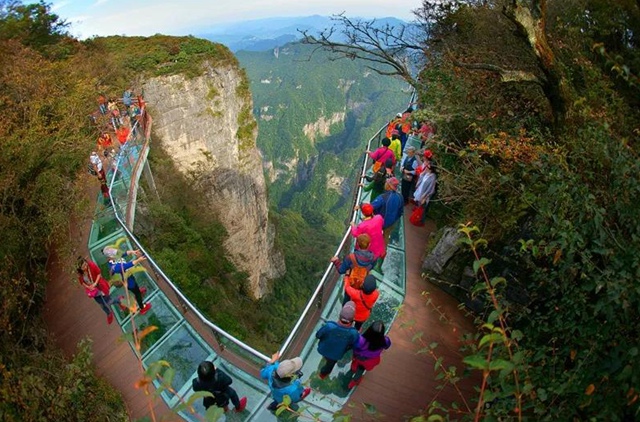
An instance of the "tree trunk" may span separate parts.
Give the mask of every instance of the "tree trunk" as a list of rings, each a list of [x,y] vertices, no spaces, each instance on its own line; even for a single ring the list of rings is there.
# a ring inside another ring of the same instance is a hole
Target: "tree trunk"
[[[505,15],[515,23],[522,36],[526,38],[538,60],[539,65],[545,76],[546,80],[542,87],[544,94],[548,98],[552,111],[556,128],[563,126],[567,111],[570,96],[564,76],[555,55],[548,42],[545,29],[546,23],[546,0],[531,0],[529,4],[526,0],[512,0],[504,9]]]

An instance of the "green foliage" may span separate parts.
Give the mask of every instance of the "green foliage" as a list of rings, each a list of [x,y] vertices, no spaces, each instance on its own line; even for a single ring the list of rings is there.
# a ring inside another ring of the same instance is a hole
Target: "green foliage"
[[[573,100],[567,107],[565,120],[559,124],[551,119],[549,93],[532,83],[503,83],[494,73],[458,66],[450,57],[541,73],[528,44],[496,8],[469,5],[448,12],[435,24],[439,42],[432,45],[433,60],[424,69],[421,79],[430,85],[419,96],[426,116],[437,124],[438,133],[432,145],[439,168],[440,197],[450,204],[448,219],[472,222],[484,228],[481,236],[491,241],[485,257],[476,256],[472,267],[480,280],[473,293],[487,304],[483,329],[466,364],[489,372],[481,401],[492,404],[481,417],[501,419],[524,413],[538,420],[631,420],[639,418],[638,387],[640,368],[636,363],[640,298],[637,282],[640,271],[640,210],[634,202],[640,189],[638,92],[632,76],[637,74],[639,5],[623,1],[593,1],[546,2],[548,40],[566,91]],[[517,288],[526,290],[524,303],[506,299],[508,291]],[[498,261],[510,262],[504,270],[495,267]],[[472,249],[484,245],[468,239]],[[604,54],[598,46],[607,45]]]

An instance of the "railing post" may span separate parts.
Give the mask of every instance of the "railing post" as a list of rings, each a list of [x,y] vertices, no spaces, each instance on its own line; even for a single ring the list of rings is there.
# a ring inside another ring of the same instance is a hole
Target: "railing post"
[[[316,299],[316,307],[319,309],[321,309],[324,303],[324,293],[325,287],[323,284]]]
[[[225,349],[225,347],[221,340],[221,336],[220,335],[217,331],[212,329],[212,332],[217,344],[221,351],[222,353]]]

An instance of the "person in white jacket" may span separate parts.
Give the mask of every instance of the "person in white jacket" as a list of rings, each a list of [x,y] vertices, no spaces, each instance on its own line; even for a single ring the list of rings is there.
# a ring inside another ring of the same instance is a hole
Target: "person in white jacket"
[[[426,220],[427,211],[430,201],[430,199],[433,195],[435,191],[437,180],[436,175],[432,170],[430,161],[426,160],[424,164],[424,169],[420,175],[417,184],[416,189],[414,193],[413,198],[417,205],[424,207],[424,211],[422,219],[423,224]]]

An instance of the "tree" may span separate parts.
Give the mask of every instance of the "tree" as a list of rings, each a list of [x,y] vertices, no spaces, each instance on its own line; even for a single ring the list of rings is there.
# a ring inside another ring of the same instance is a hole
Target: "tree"
[[[67,35],[66,30],[69,24],[65,21],[60,19],[58,15],[51,13],[51,6],[42,0],[38,3],[23,5],[21,1],[17,0],[0,0],[0,40],[18,39],[22,44],[40,51],[45,47],[56,43]]]
[[[417,86],[417,82],[414,76],[415,63],[420,63],[424,55],[423,35],[419,26],[404,24],[396,26],[388,24],[379,25],[376,20],[369,21],[349,18],[342,14],[331,17],[335,24],[330,28],[315,35],[309,34],[307,30],[300,31],[304,38],[302,42],[322,48],[335,53],[338,59],[343,58],[363,60],[371,64],[368,68],[382,75],[393,76],[398,76],[413,86]]]

